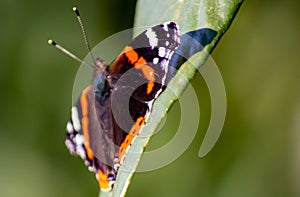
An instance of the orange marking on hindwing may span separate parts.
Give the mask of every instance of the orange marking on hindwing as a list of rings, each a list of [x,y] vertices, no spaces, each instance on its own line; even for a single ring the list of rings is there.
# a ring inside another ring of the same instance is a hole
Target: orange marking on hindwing
[[[146,116],[142,117],[143,116],[139,117],[131,128],[128,134],[123,142],[120,146],[120,147],[119,151],[117,155],[117,159],[116,163],[121,163],[122,159],[126,152],[128,147],[130,146],[133,140],[137,135],[143,125],[144,125],[145,121],[145,117]]]
[[[85,89],[82,93],[81,98],[80,96],[80,100],[82,111],[82,120],[81,118],[82,126],[82,130],[84,137],[84,143],[86,150],[88,158],[91,160],[93,159],[93,153],[90,147],[90,143],[89,128],[88,110],[89,109],[88,96],[88,92],[89,92],[91,88],[89,85],[89,87]]]
[[[146,60],[142,57],[138,58],[138,54],[136,52],[132,47],[128,46],[126,46],[124,50],[124,53],[128,59],[130,63],[134,65],[135,68],[141,70],[143,74],[148,81],[147,85],[147,89],[146,93],[149,94],[150,94],[153,89],[154,85],[155,78],[154,74],[154,70],[151,66],[147,65],[147,64]]]
[[[107,175],[105,174],[100,170],[97,171],[98,177],[97,176],[98,180],[98,183],[101,189],[105,190],[109,190],[108,191],[112,189],[110,183],[109,185],[109,181]]]

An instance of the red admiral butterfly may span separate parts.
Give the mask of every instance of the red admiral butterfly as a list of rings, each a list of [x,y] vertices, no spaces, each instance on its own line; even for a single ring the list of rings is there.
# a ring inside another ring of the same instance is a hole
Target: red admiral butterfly
[[[76,105],[72,107],[71,114],[71,118],[67,124],[67,133],[65,142],[71,154],[80,156],[91,171],[95,171],[100,188],[105,191],[111,191],[117,175],[119,166],[122,165],[126,152],[145,123],[150,112],[153,102],[165,88],[169,62],[174,52],[179,46],[180,41],[179,30],[177,26],[174,22],[167,22],[148,29],[143,32],[131,41],[111,65],[110,67],[104,62],[96,58],[92,84],[83,91]],[[79,15],[78,10],[74,9],[80,23],[82,24]],[[61,47],[51,40],[50,43],[58,48]],[[129,110],[129,116],[124,116]],[[85,32],[83,28],[84,36]]]

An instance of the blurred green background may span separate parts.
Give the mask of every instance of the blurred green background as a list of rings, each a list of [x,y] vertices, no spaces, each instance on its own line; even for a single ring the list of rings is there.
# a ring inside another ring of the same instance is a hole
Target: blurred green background
[[[228,107],[226,121],[220,138],[213,150],[204,158],[198,158],[198,151],[209,122],[210,112],[210,103],[208,91],[202,78],[199,73],[192,82],[199,96],[201,111],[201,120],[198,134],[189,148],[180,158],[166,167],[152,172],[136,173],[128,192],[128,196],[261,196],[300,196],[300,95],[299,91],[300,77],[299,57],[300,31],[299,25],[300,5],[298,1],[265,1],[253,0],[244,2],[231,27],[219,43],[212,55],[222,74],[227,91]],[[0,5],[0,41],[0,85],[1,89],[0,112],[0,196],[98,196],[98,187],[93,173],[89,173],[81,160],[70,156],[64,144],[65,124],[69,116],[73,83],[79,64],[47,44],[47,39],[52,38],[81,57],[87,55],[79,26],[71,10],[73,5],[77,5],[81,12],[92,45],[119,31],[132,27],[135,1],[101,1],[39,1],[35,0],[21,1],[1,0]],[[168,123],[178,119],[176,104],[168,117]],[[149,146],[160,144],[163,139],[156,135]]]

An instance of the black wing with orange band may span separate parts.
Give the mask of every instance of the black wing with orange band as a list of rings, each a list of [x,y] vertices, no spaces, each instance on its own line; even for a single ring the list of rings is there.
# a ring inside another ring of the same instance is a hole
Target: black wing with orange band
[[[167,22],[148,29],[135,38],[123,51],[112,64],[110,68],[101,61],[96,61],[97,63],[94,73],[92,85],[85,89],[81,95],[77,105],[72,108],[72,116],[67,125],[67,131],[66,144],[72,154],[81,156],[90,170],[95,172],[101,189],[109,192],[112,188],[117,175],[118,169],[126,155],[126,151],[133,142],[138,133],[146,121],[151,109],[153,102],[163,90],[168,70],[168,65],[172,55],[179,45],[179,30],[175,23],[171,22]]]

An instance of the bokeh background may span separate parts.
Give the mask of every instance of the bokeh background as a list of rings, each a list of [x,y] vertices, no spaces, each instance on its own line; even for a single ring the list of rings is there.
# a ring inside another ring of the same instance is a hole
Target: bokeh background
[[[198,94],[201,108],[201,123],[196,137],[186,152],[178,159],[166,167],[152,172],[136,173],[128,192],[128,196],[252,196],[300,196],[300,94],[299,90],[300,78],[299,56],[300,32],[299,24],[300,12],[300,4],[297,0],[277,1],[265,1],[253,0],[244,2],[231,27],[219,43],[212,55],[222,74],[227,91],[228,109],[225,125],[219,140],[211,152],[204,158],[198,158],[198,151],[208,125],[210,114],[210,100],[206,85],[199,73],[192,82]],[[76,4],[80,9],[92,45],[117,32],[132,27],[133,23],[135,0],[121,1],[114,0],[100,1],[39,1],[35,0],[21,1],[1,0],[0,5],[0,86],[1,90],[0,107],[0,196],[74,196],[98,196],[98,187],[93,173],[88,172],[82,161],[69,155],[64,143],[65,124],[69,116],[69,111],[72,104],[72,90],[74,80],[79,64],[47,44],[47,39],[52,38],[81,57],[87,55],[79,26],[70,8]],[[174,133],[165,130],[154,136],[148,148],[150,149],[168,141]],[[168,116],[167,126],[178,120],[180,108],[175,104]]]

